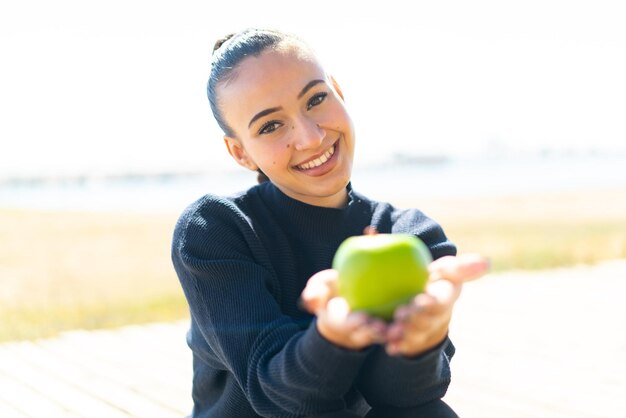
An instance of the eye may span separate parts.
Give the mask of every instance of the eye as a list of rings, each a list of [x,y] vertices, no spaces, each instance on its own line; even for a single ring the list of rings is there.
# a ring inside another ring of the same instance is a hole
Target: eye
[[[259,129],[258,133],[262,135],[264,134],[268,134],[273,132],[281,126],[283,124],[277,121],[269,121],[262,125],[263,126]]]
[[[327,92],[324,92],[316,94],[315,95],[311,97],[307,103],[307,110],[309,110],[314,107],[320,104],[324,101],[327,96]]]

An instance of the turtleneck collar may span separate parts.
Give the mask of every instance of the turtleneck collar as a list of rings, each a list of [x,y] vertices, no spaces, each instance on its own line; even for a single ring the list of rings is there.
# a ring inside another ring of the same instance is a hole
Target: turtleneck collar
[[[310,205],[288,196],[272,183],[268,181],[259,186],[260,195],[263,200],[276,216],[280,223],[284,225],[295,233],[313,237],[316,240],[326,240],[342,236],[360,234],[364,231],[350,226],[354,225],[361,225],[370,215],[370,205],[367,199],[354,191],[350,182],[347,186],[348,196],[348,204],[341,208],[332,208]]]

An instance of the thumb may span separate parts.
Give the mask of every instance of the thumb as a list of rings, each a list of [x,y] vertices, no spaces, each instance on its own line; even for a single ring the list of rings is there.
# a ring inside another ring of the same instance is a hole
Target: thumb
[[[451,256],[442,257],[432,262],[429,266],[431,281],[443,279],[459,284],[473,280],[478,278],[485,274],[489,269],[490,264],[488,259],[478,254],[464,254],[455,257]]]
[[[325,308],[329,300],[335,297],[337,293],[337,279],[338,275],[336,270],[331,269],[327,269],[314,274],[308,281],[301,295],[300,302],[301,307],[310,313],[316,314],[321,309]]]

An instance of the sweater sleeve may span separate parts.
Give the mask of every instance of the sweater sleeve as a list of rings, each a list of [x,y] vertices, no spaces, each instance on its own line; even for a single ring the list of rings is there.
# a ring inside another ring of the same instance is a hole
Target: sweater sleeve
[[[371,406],[381,406],[408,407],[420,405],[444,396],[450,383],[450,360],[454,353],[454,347],[447,337],[441,344],[426,353],[414,358],[407,358],[400,356],[389,357],[382,347],[377,347],[370,354],[357,380],[357,387]]]
[[[225,203],[212,205],[211,210],[188,209],[179,221],[175,230],[172,255],[174,265],[188,302],[193,319],[216,361],[231,374],[257,413],[262,416],[296,416],[316,414],[345,408],[343,397],[349,390],[367,353],[345,350],[330,343],[319,334],[314,323],[303,331],[290,317],[282,313],[272,292],[277,285],[270,270],[255,259],[251,250],[254,245],[254,233],[243,217]]]

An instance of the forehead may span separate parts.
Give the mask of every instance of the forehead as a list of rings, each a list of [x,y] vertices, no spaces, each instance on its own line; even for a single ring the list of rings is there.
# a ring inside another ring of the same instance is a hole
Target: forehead
[[[242,60],[233,71],[233,76],[228,84],[243,82],[265,85],[269,82],[282,79],[286,81],[290,81],[294,78],[289,76],[295,71],[307,73],[311,71],[323,72],[321,66],[312,52],[307,48],[298,44],[290,43],[284,43],[276,48],[264,51],[257,56],[250,56]]]
[[[245,58],[233,71],[228,79],[217,86],[217,91],[221,108],[227,118],[234,116],[235,111],[251,116],[266,108],[284,106],[284,100],[296,100],[298,94],[307,83],[315,79],[326,79],[326,75],[321,65],[312,53],[297,47],[288,47],[275,50],[267,50],[258,55]]]

